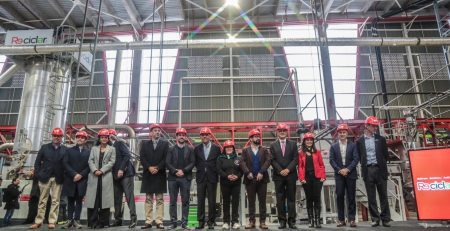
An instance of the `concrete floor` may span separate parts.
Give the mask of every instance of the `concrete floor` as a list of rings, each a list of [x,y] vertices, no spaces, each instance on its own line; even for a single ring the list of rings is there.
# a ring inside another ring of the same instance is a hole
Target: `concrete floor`
[[[356,228],[345,227],[337,228],[335,224],[329,224],[323,225],[321,230],[383,230],[400,231],[404,231],[425,230],[425,226],[427,230],[450,230],[450,225],[444,225],[439,222],[435,221],[424,222],[422,221],[408,221],[404,222],[391,222],[392,227],[388,228],[382,227],[383,226],[372,228],[369,222],[362,222],[358,223],[358,227]],[[29,225],[18,224],[16,225],[13,224],[12,226],[4,227],[1,228],[2,231],[17,230],[24,230],[28,229]],[[106,231],[121,230],[128,230],[128,226],[123,226],[119,227],[114,227],[102,229]],[[298,225],[297,230],[313,230],[315,229],[310,229],[305,225]],[[269,225],[269,230],[278,230],[277,227],[279,225]],[[47,226],[42,226],[41,230],[48,230]],[[215,230],[221,230],[220,226],[216,226]],[[141,230],[139,225],[135,230]],[[56,230],[61,230],[59,225]],[[182,230],[180,227],[176,230]],[[125,221],[125,225],[129,224]],[[151,230],[158,230],[156,229],[148,229]],[[246,230],[241,228],[240,230]],[[259,230],[258,228],[254,230]],[[168,230],[168,228],[165,229]]]

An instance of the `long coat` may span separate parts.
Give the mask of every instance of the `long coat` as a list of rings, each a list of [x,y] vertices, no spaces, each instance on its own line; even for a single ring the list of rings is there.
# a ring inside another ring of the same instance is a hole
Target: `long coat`
[[[83,148],[80,152],[80,148],[78,146],[74,146],[68,150],[64,157],[63,162],[65,170],[63,189],[62,194],[66,196],[73,197],[78,196],[83,197],[86,193],[88,175],[90,171],[88,163],[90,152],[89,148]],[[82,175],[82,178],[78,182],[74,182],[73,179],[76,174]]]
[[[141,189],[141,193],[167,193],[167,180],[166,167],[165,163],[167,154],[169,149],[169,143],[165,140],[159,139],[155,150],[153,146],[152,140],[148,141],[143,141],[140,150],[140,160],[143,167],[143,175]],[[151,166],[157,166],[158,169],[158,173],[152,174],[147,170]]]
[[[114,147],[108,145],[104,155],[102,164],[102,168],[99,169],[99,164],[100,146],[96,146],[92,147],[90,154],[88,163],[89,163],[90,172],[88,178],[88,186],[86,194],[86,204],[87,208],[94,208],[97,191],[97,187],[98,177],[93,174],[98,169],[103,172],[102,179],[102,208],[109,208],[114,207],[114,195],[112,170],[113,164],[114,166],[116,156]]]
[[[196,175],[196,183],[202,183],[206,181],[210,183],[218,183],[218,172],[216,164],[218,158],[221,153],[220,147],[217,145],[211,142],[210,153],[209,151],[208,159],[205,159],[205,156],[203,148],[203,143],[196,146],[194,150],[196,162],[195,166],[197,170]]]

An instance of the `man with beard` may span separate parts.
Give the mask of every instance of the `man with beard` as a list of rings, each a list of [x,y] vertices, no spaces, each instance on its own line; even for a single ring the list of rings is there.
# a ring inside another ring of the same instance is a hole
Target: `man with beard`
[[[218,175],[216,166],[216,162],[221,152],[220,147],[211,142],[211,130],[205,127],[201,129],[200,136],[202,143],[197,146],[194,150],[196,162],[196,170],[197,168],[196,176],[198,203],[198,209],[197,213],[199,225],[196,229],[203,229],[205,225],[205,199],[208,198],[208,217],[207,224],[209,229],[214,229],[215,216],[216,192],[218,179]]]
[[[265,222],[266,218],[266,203],[267,185],[269,181],[269,176],[267,171],[270,166],[271,160],[271,156],[268,150],[260,145],[261,141],[261,134],[259,130],[254,129],[249,132],[248,137],[250,142],[250,146],[242,150],[242,158],[241,167],[245,177],[243,183],[245,184],[248,197],[249,209],[249,223],[245,227],[245,229],[255,229],[255,208],[256,194],[258,197],[259,204],[260,228],[263,229],[269,229]]]
[[[81,229],[80,217],[82,208],[82,202],[86,192],[88,175],[90,171],[88,162],[90,151],[86,146],[86,142],[88,137],[87,133],[83,131],[80,131],[75,134],[77,145],[69,149],[63,160],[65,171],[65,176],[63,188],[63,195],[67,196],[68,212],[68,222],[61,228],[66,229],[73,227],[77,229]]]
[[[52,131],[52,142],[47,144],[42,145],[37,155],[34,166],[36,176],[39,182],[40,195],[38,207],[38,212],[34,223],[29,229],[39,229],[43,222],[45,214],[47,202],[50,193],[52,201],[49,214],[48,229],[54,229],[57,221],[57,213],[59,210],[59,205],[64,173],[63,158],[67,150],[67,148],[61,144],[64,133],[61,128],[54,128]]]
[[[181,225],[183,229],[187,229],[190,189],[192,177],[192,170],[195,164],[195,155],[193,150],[187,143],[187,131],[183,128],[178,128],[176,131],[176,136],[177,144],[169,149],[166,159],[166,166],[169,170],[168,179],[168,185],[170,197],[170,217],[172,224],[170,228],[174,230],[177,226],[177,203],[178,193],[181,193],[182,213]]]

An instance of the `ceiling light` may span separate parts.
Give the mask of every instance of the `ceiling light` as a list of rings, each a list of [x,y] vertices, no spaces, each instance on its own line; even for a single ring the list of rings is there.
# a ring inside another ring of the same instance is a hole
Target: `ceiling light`
[[[226,0],[225,5],[226,6],[230,6],[239,7],[239,0]]]

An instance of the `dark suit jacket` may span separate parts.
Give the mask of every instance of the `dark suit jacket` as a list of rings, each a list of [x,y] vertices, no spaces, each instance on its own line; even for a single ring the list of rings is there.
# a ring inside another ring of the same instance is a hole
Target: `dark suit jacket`
[[[242,150],[241,163],[241,168],[244,173],[244,179],[243,183],[248,184],[252,182],[252,181],[256,181],[256,177],[255,174],[253,180],[250,180],[247,178],[248,174],[252,172],[252,157],[253,153],[251,147],[251,146],[248,147]],[[271,160],[271,156],[269,151],[267,148],[260,146],[258,152],[260,156],[261,168],[259,172],[259,173],[263,174],[263,179],[260,181],[263,183],[267,183],[271,180],[269,180],[269,176],[267,171],[270,166]]]
[[[388,175],[387,166],[388,150],[386,140],[385,138],[377,134],[374,135],[375,141],[375,148],[377,163],[378,165],[383,178],[387,180]],[[367,156],[365,144],[365,137],[363,136],[357,140],[356,143],[360,157],[362,174],[363,179],[366,180],[367,178]]]
[[[330,148],[330,154],[329,152],[330,158],[330,163],[333,168],[335,172],[335,176],[336,176],[340,175],[338,173],[341,169],[346,168],[350,170],[349,174],[347,176],[348,178],[353,179],[357,179],[357,174],[356,167],[359,161],[359,156],[358,151],[356,146],[353,142],[349,141],[347,141],[347,145],[345,157],[345,164],[344,166],[339,146],[339,142],[334,143]]]
[[[72,197],[77,196],[84,196],[86,193],[88,175],[90,171],[88,163],[90,152],[89,148],[83,148],[81,153],[78,146],[75,146],[69,149],[68,149],[66,154],[63,159],[63,162],[65,170],[65,174],[63,188],[63,195]],[[78,182],[73,182],[73,178],[77,173],[83,176]],[[77,195],[74,193],[77,192]]]
[[[220,147],[213,143],[211,143],[210,153],[206,161],[205,156],[203,149],[203,143],[196,146],[194,150],[196,162],[195,166],[197,171],[196,174],[196,183],[202,183],[206,181],[212,183],[218,183],[218,174],[216,165],[218,157],[221,153]]]
[[[270,152],[272,157],[271,162],[273,169],[273,175],[272,177],[273,181],[281,180],[285,178],[291,179],[293,180],[297,180],[297,174],[298,154],[298,150],[296,142],[286,139],[285,156],[283,157],[281,148],[281,144],[279,140],[273,142],[270,146]],[[283,176],[279,173],[286,168],[290,170],[288,176]]]
[[[130,177],[135,175],[135,170],[133,165],[131,161],[131,156],[129,147],[122,141],[115,141],[113,145],[116,151],[116,160],[115,162],[112,170],[114,178],[118,177],[117,176],[117,172],[120,170],[124,171],[124,177]]]
[[[38,180],[43,183],[47,183],[51,177],[55,177],[55,182],[62,185],[64,178],[64,173],[63,158],[67,150],[66,146],[60,145],[59,149],[55,149],[52,143],[48,143],[41,146],[36,158],[34,166],[34,170]]]
[[[143,175],[141,189],[141,193],[167,193],[167,184],[166,165],[165,163],[167,154],[169,150],[169,142],[160,138],[157,144],[156,149],[153,148],[153,141],[143,141],[140,150],[140,160],[143,167]],[[158,173],[152,174],[147,170],[151,166],[157,166],[158,170]]]
[[[185,165],[183,169],[181,170],[184,172],[184,176],[188,180],[192,180],[192,169],[194,168],[195,164],[195,156],[194,151],[192,147],[186,144],[184,147],[184,161]],[[171,147],[170,146],[166,159],[166,167],[169,169],[168,180],[176,180],[176,178],[179,178],[175,175],[176,173],[176,166],[178,159],[178,147],[179,146],[175,145]]]

